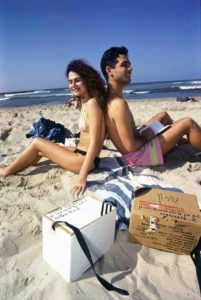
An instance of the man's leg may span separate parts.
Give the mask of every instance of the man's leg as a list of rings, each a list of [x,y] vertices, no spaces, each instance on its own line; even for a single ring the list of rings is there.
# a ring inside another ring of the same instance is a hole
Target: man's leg
[[[173,123],[173,121],[167,112],[163,111],[159,113],[154,116],[143,124],[146,125],[147,125],[153,122],[158,120],[159,121],[165,126],[165,125],[169,125]]]
[[[185,117],[177,121],[172,124],[171,128],[164,132],[159,138],[162,150],[162,153],[165,154],[174,148],[176,144],[178,144],[183,136],[186,135],[189,143],[196,148],[201,151],[201,129],[197,123],[193,120],[190,118]]]

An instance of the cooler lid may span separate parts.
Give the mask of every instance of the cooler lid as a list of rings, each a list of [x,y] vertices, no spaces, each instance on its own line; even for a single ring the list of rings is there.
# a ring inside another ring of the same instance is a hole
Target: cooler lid
[[[72,202],[62,207],[60,207],[44,215],[53,222],[56,221],[65,221],[75,226],[80,229],[88,225],[93,222],[97,219],[101,217],[102,201],[96,199],[90,196],[87,196],[82,199]],[[73,231],[69,228],[68,227],[68,231],[73,233]],[[113,206],[111,210],[115,209]],[[66,227],[65,224],[64,227]]]

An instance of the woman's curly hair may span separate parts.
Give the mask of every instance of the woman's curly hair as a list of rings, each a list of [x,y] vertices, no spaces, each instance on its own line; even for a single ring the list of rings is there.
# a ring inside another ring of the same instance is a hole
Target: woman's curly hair
[[[106,89],[104,83],[104,81],[99,73],[91,66],[83,60],[79,59],[80,60],[72,60],[68,65],[65,73],[67,78],[68,78],[69,72],[74,72],[78,74],[79,74],[85,85],[87,89],[89,94],[91,97],[95,97],[97,101],[102,109],[102,110],[106,110],[107,101],[106,98]]]

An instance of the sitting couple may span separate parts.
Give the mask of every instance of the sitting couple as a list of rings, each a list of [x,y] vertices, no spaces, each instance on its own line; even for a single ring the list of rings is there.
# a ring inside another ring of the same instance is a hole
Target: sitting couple
[[[7,176],[18,172],[38,162],[41,157],[46,157],[53,162],[70,171],[79,174],[71,189],[72,193],[77,195],[84,192],[86,185],[87,175],[93,168],[98,166],[100,152],[107,133],[118,151],[122,154],[122,158],[125,164],[132,165],[150,166],[163,164],[163,155],[172,150],[177,143],[181,140],[184,135],[187,135],[188,141],[201,152],[201,129],[196,122],[189,118],[183,118],[173,123],[168,114],[163,112],[155,116],[144,124],[148,124],[158,119],[163,125],[171,124],[171,128],[165,132],[160,136],[155,138],[148,142],[144,138],[139,135],[131,112],[127,103],[123,97],[123,87],[131,81],[132,68],[128,56],[128,50],[124,47],[113,47],[104,52],[101,62],[101,68],[107,82],[108,86],[107,92],[105,91],[104,82],[96,70],[81,60],[74,60],[67,65],[66,75],[68,79],[69,88],[74,96],[81,102],[81,117],[79,121],[80,133],[80,139],[79,144],[75,147],[60,146],[50,141],[40,138],[34,138],[29,145],[11,165],[0,169],[0,176]]]

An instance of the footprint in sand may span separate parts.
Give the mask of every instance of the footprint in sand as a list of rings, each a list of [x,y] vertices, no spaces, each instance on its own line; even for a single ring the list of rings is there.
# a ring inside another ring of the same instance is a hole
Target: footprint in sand
[[[0,243],[0,256],[3,257],[9,257],[14,255],[18,253],[18,248],[14,241],[11,239],[7,237],[4,237]]]
[[[0,132],[0,140],[5,141],[8,137],[9,136],[12,129],[13,128],[5,128],[7,129],[2,129]]]
[[[193,172],[201,170],[201,163],[199,162],[195,163],[189,163],[188,168],[187,166],[187,170],[190,172]]]

